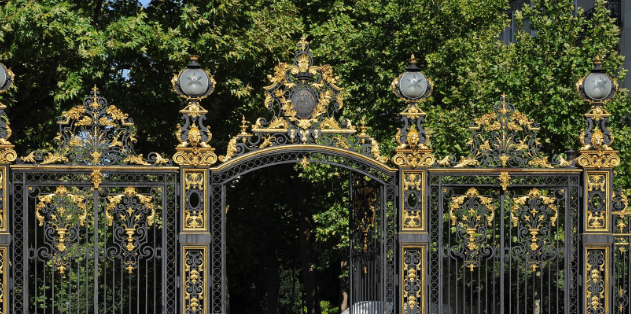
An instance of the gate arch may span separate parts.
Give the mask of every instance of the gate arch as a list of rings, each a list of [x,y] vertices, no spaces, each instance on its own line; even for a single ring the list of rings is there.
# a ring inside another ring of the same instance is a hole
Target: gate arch
[[[384,307],[385,314],[394,312],[396,273],[395,256],[387,253],[396,251],[397,214],[396,204],[397,170],[376,162],[361,155],[343,150],[326,146],[310,145],[302,146],[281,146],[262,150],[243,155],[233,161],[211,169],[210,178],[210,186],[212,203],[211,214],[212,227],[211,234],[211,251],[216,261],[221,259],[222,263],[215,263],[213,267],[213,273],[226,274],[225,255],[226,229],[225,208],[230,204],[226,204],[226,184],[239,176],[264,168],[282,164],[321,163],[333,165],[370,178],[379,184],[379,207],[376,214],[376,220],[382,222],[376,231],[381,239],[379,245],[376,249],[378,253],[372,265],[378,268],[381,279],[377,282],[378,287],[370,291],[361,291],[363,285],[368,290],[369,284],[359,284],[362,280],[361,269],[364,261],[351,257],[350,265],[351,279],[357,277],[357,288],[350,287],[350,301],[381,301],[379,306]],[[219,313],[225,311],[226,298],[225,281],[225,276],[213,276],[212,288],[213,302],[213,310]],[[351,240],[351,246],[353,251],[355,241]],[[350,194],[355,195],[355,188],[352,188]],[[351,230],[352,234],[358,233]],[[359,237],[355,235],[350,238]]]

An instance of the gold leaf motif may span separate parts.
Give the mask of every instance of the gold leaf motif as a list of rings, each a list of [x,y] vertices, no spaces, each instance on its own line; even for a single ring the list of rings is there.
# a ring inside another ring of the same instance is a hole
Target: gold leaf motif
[[[479,161],[473,158],[466,158],[463,156],[461,156],[460,161],[453,167],[458,168],[463,167],[471,165],[478,165],[479,163]]]
[[[178,151],[174,154],[173,159],[176,164],[181,165],[186,165],[197,166],[204,165],[208,166],[212,165],[217,162],[217,156],[213,153],[214,149],[210,148],[196,148],[188,149],[176,148]]]
[[[156,154],[156,159],[155,157],[154,165],[156,165],[165,164],[169,162],[169,159],[165,158],[163,158],[160,154]]]
[[[272,140],[276,140],[276,137],[269,135],[266,138],[265,136],[263,143],[258,147],[261,149],[262,149],[269,146],[273,146]]]
[[[340,129],[340,125],[338,123],[334,118],[335,117],[329,117],[331,118],[326,118],[321,121],[320,125],[320,129],[332,129],[336,130]]]
[[[76,126],[84,126],[91,125],[92,123],[92,119],[90,117],[86,116],[85,116],[83,118],[75,123]]]
[[[128,114],[125,114],[115,106],[113,105],[111,105],[106,111],[107,114],[111,116],[114,121],[119,120],[122,122],[128,118]]]
[[[501,172],[501,173],[498,178],[500,182],[500,184],[504,191],[506,191],[508,186],[509,186],[509,181],[511,178],[511,176],[507,173],[509,172]]]
[[[289,129],[290,127],[289,123],[282,117],[280,118],[278,118],[275,116],[268,126],[268,129]]]
[[[620,158],[617,151],[608,151],[601,150],[597,151],[583,151],[576,159],[576,163],[585,168],[614,168],[620,164]]]
[[[31,152],[31,153],[23,157],[20,157],[20,159],[24,162],[35,162],[35,152]]]
[[[221,162],[225,162],[233,158],[234,155],[237,151],[237,136],[235,136],[229,141],[227,150],[227,154],[224,156],[219,156],[220,163]]]
[[[128,155],[123,161],[123,163],[130,163],[142,165],[150,165],[149,163],[143,160],[142,155],[142,154],[134,156],[135,155]]]
[[[108,117],[101,117],[99,120],[99,124],[103,126],[117,127],[116,126],[118,125],[112,121],[109,120]]]
[[[347,138],[340,136],[335,136],[337,137],[333,137],[333,139],[336,143],[336,146],[345,149],[349,149],[349,146],[347,142]]]

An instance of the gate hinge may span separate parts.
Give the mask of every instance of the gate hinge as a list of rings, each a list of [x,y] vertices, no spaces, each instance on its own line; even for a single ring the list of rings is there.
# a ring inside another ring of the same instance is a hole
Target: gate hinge
[[[180,280],[179,276],[176,276],[177,280],[176,279],[177,287],[178,288],[180,288]]]
[[[583,197],[583,188],[579,188],[578,191],[579,189],[579,197]]]

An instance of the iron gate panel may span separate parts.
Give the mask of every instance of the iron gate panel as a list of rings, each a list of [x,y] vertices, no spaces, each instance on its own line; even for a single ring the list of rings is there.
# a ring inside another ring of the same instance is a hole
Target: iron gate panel
[[[430,175],[430,270],[430,313],[577,313],[578,274],[579,270],[578,241],[579,174],[518,175],[512,174],[509,186],[505,192],[498,185],[498,177],[500,173],[480,175],[466,174],[460,175],[435,173]]]
[[[62,312],[87,313],[176,313],[177,296],[176,291],[177,251],[176,186],[177,172],[156,172],[110,171],[103,169],[92,171],[40,171],[16,170],[13,174],[14,189],[12,227],[14,242],[12,252],[14,287],[12,295],[14,312],[49,313]],[[94,184],[95,171],[100,174],[101,182]]]

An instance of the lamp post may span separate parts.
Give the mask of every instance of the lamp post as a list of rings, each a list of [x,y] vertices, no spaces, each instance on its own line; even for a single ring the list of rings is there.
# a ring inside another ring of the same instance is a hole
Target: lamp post
[[[14,147],[8,140],[12,133],[8,119],[4,110],[8,107],[0,102],[0,118],[0,163],[9,163],[15,161],[17,157]],[[12,71],[0,62],[0,93],[7,92],[14,82],[14,75]]]
[[[198,62],[199,56],[191,55],[189,63],[186,68],[172,78],[172,85],[176,93],[187,100],[188,104],[186,108],[180,111],[182,118],[185,122],[183,126],[178,128],[176,135],[180,143],[176,148],[177,151],[173,158],[174,162],[182,166],[196,166],[211,165],[218,161],[214,151],[208,144],[212,137],[210,130],[202,123],[206,119],[205,114],[209,112],[200,105],[200,101],[205,98],[213,92],[216,82],[210,74],[202,68]]]
[[[611,309],[623,305],[618,298],[613,299],[612,287],[621,287],[614,275],[618,270],[610,267],[618,257],[613,252],[618,248],[629,247],[628,234],[617,234],[613,220],[627,219],[628,213],[620,212],[617,219],[613,210],[614,189],[613,184],[613,168],[620,164],[620,158],[618,152],[611,147],[614,140],[612,130],[607,128],[610,115],[604,107],[605,103],[613,99],[617,91],[618,87],[616,80],[612,79],[601,66],[602,60],[597,56],[592,70],[578,81],[576,85],[579,96],[591,104],[591,109],[584,115],[587,126],[579,136],[582,146],[579,151],[580,155],[576,159],[576,163],[583,168],[583,184],[584,203],[581,214],[582,251],[579,255],[582,259],[582,265],[584,282],[582,286],[582,295],[586,308],[601,309],[606,313],[612,313]],[[615,278],[615,285],[607,283],[609,278]]]
[[[399,99],[404,101],[407,105],[406,109],[399,114],[404,125],[398,132],[396,136],[396,140],[398,144],[393,157],[392,162],[399,167],[413,168],[420,167],[425,167],[433,165],[435,161],[432,151],[427,145],[429,142],[429,137],[422,125],[425,120],[426,113],[417,104],[425,100],[431,95],[434,86],[431,80],[422,73],[417,65],[418,61],[413,55],[408,59],[409,65],[404,73],[400,74],[392,83],[393,92]]]

